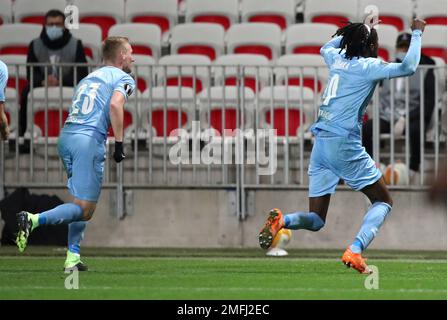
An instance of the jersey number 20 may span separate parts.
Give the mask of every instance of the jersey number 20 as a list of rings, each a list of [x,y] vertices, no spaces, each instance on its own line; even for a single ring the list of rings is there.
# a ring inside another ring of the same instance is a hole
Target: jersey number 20
[[[94,103],[95,97],[96,99],[97,92],[101,84],[99,83],[91,83],[90,85],[86,84],[81,85],[78,89],[77,92],[76,100],[73,102],[71,115],[76,115],[79,113],[79,109],[78,104],[80,102],[81,96],[85,91],[88,87],[88,92],[84,97],[81,108],[81,112],[84,116],[85,115],[89,114],[93,109]]]
[[[327,88],[326,88],[325,92],[325,96],[324,100],[323,105],[329,105],[329,103],[331,99],[336,97],[339,81],[339,76],[340,75],[336,74],[332,76]]]

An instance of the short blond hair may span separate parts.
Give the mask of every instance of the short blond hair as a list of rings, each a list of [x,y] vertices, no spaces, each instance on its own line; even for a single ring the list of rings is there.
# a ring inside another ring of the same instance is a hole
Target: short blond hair
[[[103,42],[102,48],[102,52],[103,60],[106,61],[114,61],[116,58],[118,51],[124,48],[124,44],[129,43],[129,41],[127,37],[123,37],[115,36],[114,37],[110,37],[106,38]]]

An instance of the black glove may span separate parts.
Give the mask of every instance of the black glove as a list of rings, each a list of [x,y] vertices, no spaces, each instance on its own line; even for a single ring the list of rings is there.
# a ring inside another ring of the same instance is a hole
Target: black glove
[[[123,149],[123,143],[121,142],[117,142],[116,140],[115,145],[115,149],[113,157],[117,163],[121,162],[124,158],[125,160],[125,155]]]

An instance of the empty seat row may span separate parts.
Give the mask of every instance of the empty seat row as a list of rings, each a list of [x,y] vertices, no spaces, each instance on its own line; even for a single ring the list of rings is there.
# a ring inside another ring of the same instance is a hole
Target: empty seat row
[[[286,31],[284,48],[282,47],[280,27],[266,23],[250,23],[233,25],[226,33],[222,27],[215,24],[203,23],[178,25],[173,30],[171,40],[171,54],[195,54],[208,56],[212,60],[226,53],[247,53],[264,55],[270,60],[276,60],[283,51],[288,54],[293,53],[319,54],[320,47],[329,40],[336,30],[335,26],[323,23],[307,23],[291,25]],[[140,56],[149,56],[157,61],[161,55],[161,32],[157,26],[136,23],[130,24],[115,25],[110,30],[109,35],[115,35],[127,36],[133,46],[134,54]],[[0,54],[26,54],[29,43],[32,39],[39,36],[40,28],[31,24],[10,24],[0,26]],[[427,26],[424,34],[423,49],[426,54],[443,58],[447,61],[447,26],[434,26]],[[101,37],[99,28],[93,24],[81,24],[80,28],[72,31],[74,35],[82,40],[85,48],[85,52],[90,61],[99,62],[100,58]],[[397,29],[388,25],[379,26],[379,56],[388,62],[394,58],[395,43],[398,35]]]
[[[72,4],[76,6],[79,12],[80,21],[86,23],[95,23],[101,26],[103,38],[107,35],[109,29],[113,24],[128,22],[150,23],[159,25],[163,33],[169,31],[178,22],[179,0],[48,0],[44,1],[24,0],[0,0],[0,23],[17,22],[42,23],[43,19],[43,13],[51,9],[58,9],[63,11],[67,4]],[[304,18],[306,22],[319,22],[330,23],[340,26],[347,20],[356,21],[361,20],[371,12],[372,5],[376,7],[383,24],[391,24],[401,31],[409,28],[412,17],[416,15],[426,19],[429,24],[447,24],[447,2],[438,0],[340,0],[336,1],[318,0],[306,0],[304,4]],[[186,22],[208,22],[220,24],[227,30],[231,25],[240,22],[264,22],[275,23],[283,30],[295,22],[296,0],[190,0],[184,1]]]

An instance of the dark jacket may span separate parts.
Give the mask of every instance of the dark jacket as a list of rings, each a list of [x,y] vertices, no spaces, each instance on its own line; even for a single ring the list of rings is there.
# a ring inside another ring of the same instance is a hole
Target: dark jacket
[[[59,56],[61,63],[86,63],[87,61],[84,51],[82,41],[73,37],[69,30],[65,29],[63,36],[55,41],[51,41],[48,37],[44,28],[43,28],[39,38],[34,39],[30,44],[28,49],[27,63],[50,63],[50,55],[55,54]],[[77,71],[77,80],[75,84],[74,79],[74,67],[68,67],[62,68],[62,86],[74,86],[88,74],[88,68],[84,66],[85,67],[76,67]],[[34,87],[41,87],[45,76],[45,67],[35,67],[33,73],[33,83]],[[27,77],[29,82],[31,77],[30,72],[30,68],[27,68]],[[50,74],[51,68],[48,68],[48,74]]]

